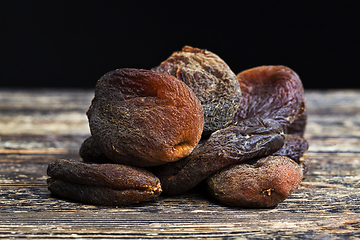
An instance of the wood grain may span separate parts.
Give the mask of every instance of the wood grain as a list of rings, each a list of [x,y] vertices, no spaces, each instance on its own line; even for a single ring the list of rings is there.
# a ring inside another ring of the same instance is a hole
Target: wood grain
[[[307,156],[311,163],[310,169],[300,187],[287,199],[275,208],[269,209],[243,209],[226,207],[211,199],[200,186],[189,193],[174,197],[161,196],[157,201],[126,207],[106,207],[83,204],[52,196],[46,186],[46,172],[47,164],[59,158],[78,158],[78,148],[89,132],[85,113],[93,96],[93,91],[71,90],[38,90],[26,91],[5,89],[0,91],[0,238],[72,239],[76,238],[87,239],[99,238],[104,239],[218,239],[277,238],[337,239],[342,238],[355,239],[360,237],[360,91],[354,90],[322,91],[307,91],[308,124],[305,136],[311,144]]]

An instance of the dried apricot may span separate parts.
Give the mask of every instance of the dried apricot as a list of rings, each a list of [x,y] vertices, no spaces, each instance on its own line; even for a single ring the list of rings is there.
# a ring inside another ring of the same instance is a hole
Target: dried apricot
[[[295,119],[293,123],[292,123],[288,126],[285,129],[285,133],[290,134],[294,134],[303,137],[306,129],[307,119],[307,112],[304,112],[302,115]]]
[[[95,96],[87,113],[91,133],[97,144],[104,154],[115,162],[135,166],[154,166],[178,160],[190,154],[200,140],[203,128],[204,120],[203,109],[199,100],[191,89],[181,81],[171,75],[148,70],[132,69],[117,69],[106,74],[96,83]]]
[[[95,163],[115,163],[112,161],[103,153],[94,140],[95,139],[91,136],[84,140],[80,147],[79,152],[80,157],[82,158],[84,162]]]
[[[239,122],[237,126],[231,126],[227,128],[219,130],[213,133],[207,141],[199,144],[189,156],[176,162],[166,164],[158,167],[155,173],[161,180],[163,191],[168,194],[179,194],[187,191],[194,187],[210,175],[229,165],[257,157],[269,155],[281,148],[284,142],[281,126],[276,121],[269,119],[252,118]]]
[[[207,50],[185,46],[182,50],[174,53],[157,67],[153,69],[154,71],[167,73],[176,77],[188,85],[195,93],[200,100],[204,110],[205,121],[203,135],[204,137],[208,137],[212,132],[226,127],[230,125],[235,113],[240,105],[241,92],[237,78],[228,65],[217,55]]]
[[[283,147],[271,155],[284,156],[286,156],[290,158],[296,162],[299,163],[300,159],[308,149],[309,145],[306,139],[297,135],[291,134],[286,134],[284,143]]]
[[[50,178],[48,178],[48,189],[54,194],[67,198],[87,203],[102,205],[128,205],[140,202],[154,200],[159,196],[162,190],[159,179],[151,173],[144,169],[128,166],[116,164],[95,164],[83,163],[79,161],[63,159],[60,159],[53,162],[48,165],[47,173]]]
[[[239,81],[242,94],[241,103],[233,120],[234,123],[250,117],[255,117],[270,118],[279,122],[284,128],[289,125],[297,118],[302,115],[305,110],[305,95],[301,80],[297,74],[290,68],[283,66],[261,66],[243,71],[237,75]]]
[[[242,163],[233,165],[214,174],[207,179],[207,185],[209,193],[215,198],[225,205],[249,208],[267,208],[275,206],[286,199],[292,192],[298,188],[301,183],[303,176],[302,171],[299,165],[291,159],[284,156],[270,156],[260,159],[254,163]]]

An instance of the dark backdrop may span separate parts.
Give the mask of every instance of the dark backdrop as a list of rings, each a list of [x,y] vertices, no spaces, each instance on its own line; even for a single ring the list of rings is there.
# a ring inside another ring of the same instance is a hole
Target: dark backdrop
[[[150,69],[186,45],[210,50],[225,60],[235,73],[260,65],[286,65],[298,73],[306,89],[357,88],[360,64],[359,7],[356,1],[333,1],[325,0],[307,1],[303,0],[271,1],[247,1],[66,1],[3,1],[0,10],[1,27],[0,48],[0,71],[1,87],[19,87],[93,88],[97,80],[105,73],[113,69],[126,67]]]

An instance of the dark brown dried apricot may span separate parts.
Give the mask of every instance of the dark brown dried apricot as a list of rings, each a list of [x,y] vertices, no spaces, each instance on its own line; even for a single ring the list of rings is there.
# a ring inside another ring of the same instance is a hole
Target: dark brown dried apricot
[[[79,152],[80,157],[82,158],[84,162],[95,163],[115,163],[107,157],[101,150],[96,143],[93,137],[91,136],[84,140],[80,147]]]
[[[50,177],[48,180],[48,189],[54,194],[70,199],[92,204],[103,205],[128,205],[140,202],[154,200],[161,194],[161,188],[160,181],[156,176],[144,169],[128,166],[116,164],[95,164],[83,163],[79,161],[63,159],[60,159],[53,162],[48,165],[47,173]]]
[[[287,134],[294,134],[303,137],[305,133],[307,121],[307,112],[304,112],[302,115],[295,119],[293,123],[286,127],[285,132]]]
[[[209,193],[215,198],[225,205],[248,208],[267,208],[275,206],[286,199],[292,192],[298,188],[301,183],[303,176],[302,171],[299,165],[289,158],[282,156],[270,156],[260,159],[253,164],[243,163],[231,166],[216,173],[207,179],[207,185]]]
[[[155,174],[160,178],[164,192],[171,195],[183,193],[191,189],[212,174],[229,165],[257,157],[269,155],[281,148],[283,144],[283,136],[281,126],[275,120],[254,118],[239,122],[237,126],[231,126],[227,128],[219,130],[213,133],[207,141],[199,144],[189,156],[176,162],[170,163],[160,166],[156,169]]]
[[[148,70],[132,69],[117,69],[106,74],[96,83],[95,96],[87,113],[91,133],[97,144],[105,155],[115,162],[135,166],[154,166],[178,160],[190,154],[200,140],[204,122],[203,110],[199,100],[191,89],[181,81],[171,75]]]
[[[271,155],[278,156],[286,156],[290,158],[296,162],[299,163],[300,159],[308,149],[309,145],[306,139],[297,135],[290,134],[286,134],[284,143],[283,147]]]
[[[289,125],[297,118],[302,115],[305,110],[305,95],[301,80],[297,74],[290,68],[283,66],[261,66],[243,71],[237,75],[239,81],[242,94],[241,103],[232,122],[234,123],[250,117],[255,117],[270,118],[279,122],[284,128]]]
[[[228,65],[217,55],[207,50],[185,46],[181,51],[175,52],[157,67],[152,70],[159,72],[164,72],[176,77],[188,85],[195,93],[200,100],[204,110],[205,122],[203,136],[208,137],[212,132],[226,127],[230,125],[239,105],[241,96],[241,92],[237,78]]]

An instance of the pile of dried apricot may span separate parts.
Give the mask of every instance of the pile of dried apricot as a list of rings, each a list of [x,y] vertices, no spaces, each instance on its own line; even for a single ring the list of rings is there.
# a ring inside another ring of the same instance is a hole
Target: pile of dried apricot
[[[272,207],[283,201],[300,185],[307,168],[307,161],[304,155],[308,148],[308,143],[303,137],[307,119],[305,111],[305,93],[299,76],[290,68],[283,66],[261,66],[246,70],[236,75],[224,61],[214,53],[206,50],[185,46],[181,51],[175,52],[158,66],[150,70],[125,68],[112,71],[99,78],[95,88],[95,95],[87,112],[91,136],[83,141],[79,152],[83,161],[60,159],[49,164],[47,171],[48,177],[48,188],[53,194],[82,202],[101,205],[127,205],[156,199],[162,192],[169,195],[183,194],[203,182],[210,195],[225,205],[252,208],[263,208]]]

